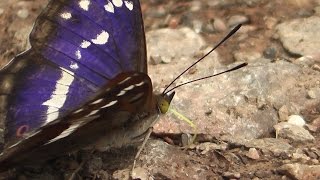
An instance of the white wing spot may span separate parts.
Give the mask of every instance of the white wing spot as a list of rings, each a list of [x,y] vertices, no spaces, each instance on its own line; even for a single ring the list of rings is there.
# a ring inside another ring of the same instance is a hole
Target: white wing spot
[[[92,39],[92,41],[94,44],[103,45],[107,43],[109,38],[109,33],[105,31],[102,31],[100,34],[99,33],[95,39]]]
[[[86,11],[88,11],[89,10],[90,2],[91,4],[90,0],[80,0],[79,4],[80,8],[81,8]]]
[[[95,101],[90,104],[97,104],[103,101],[103,99],[99,99]]]
[[[69,91],[69,87],[72,83],[74,80],[74,73],[61,67],[62,70],[61,77],[56,83],[55,89],[52,93],[51,98],[41,104],[49,107],[47,111],[47,117],[46,122],[45,124],[50,122],[54,120],[59,117],[59,112],[55,113],[49,113],[52,112],[52,109],[50,109],[50,106],[57,108],[59,108],[63,107],[65,103],[67,98],[67,94]],[[62,92],[66,94],[62,95],[55,95],[58,94],[62,94]],[[60,86],[63,85],[67,86],[68,87]]]
[[[127,77],[127,78],[123,80],[119,83],[117,84],[122,84],[131,79],[131,77]]]
[[[128,91],[133,89],[135,86],[134,85],[130,85],[130,86],[124,89],[124,91]]]
[[[80,47],[84,49],[89,47],[91,44],[91,42],[84,40],[83,41],[80,46]]]
[[[112,106],[117,103],[116,99],[115,101],[111,101],[111,102],[100,108],[106,108]]]
[[[99,110],[95,110],[90,113],[91,114],[86,115],[86,117],[91,116],[96,114]]]
[[[126,7],[131,11],[133,10],[133,2],[131,1],[124,1]]]
[[[117,7],[121,7],[123,5],[123,1],[121,0],[112,0],[113,4]]]
[[[109,1],[108,2],[106,5],[104,5],[105,10],[109,12],[114,13],[114,8],[113,4]]]
[[[82,123],[80,122],[76,124],[72,124],[69,128],[65,130],[58,136],[52,139],[47,143],[45,144],[48,144],[54,142],[67,136],[74,132]]]
[[[81,51],[79,50],[78,49],[75,53],[76,57],[78,58],[76,59],[81,59],[82,57]]]
[[[138,84],[135,84],[136,88],[137,87],[141,86],[146,83],[144,81]]]
[[[59,109],[54,107],[48,107],[47,113],[49,114],[52,113],[58,112]]]
[[[61,13],[60,16],[62,18],[67,20],[72,18],[72,14],[69,12],[63,12],[65,13]]]
[[[71,62],[70,68],[74,70],[75,70],[79,69],[79,67],[77,63],[75,62]]]
[[[72,113],[75,114],[79,113],[83,111],[83,108],[79,109]]]
[[[125,94],[126,92],[127,91],[123,90],[121,92],[117,94],[117,96],[121,96]]]

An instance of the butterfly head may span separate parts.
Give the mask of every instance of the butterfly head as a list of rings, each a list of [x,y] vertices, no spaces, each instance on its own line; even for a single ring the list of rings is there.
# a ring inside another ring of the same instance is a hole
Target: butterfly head
[[[163,94],[159,96],[158,95],[157,101],[157,105],[159,109],[159,111],[163,114],[167,113],[168,109],[169,111],[170,104],[175,94],[174,90],[173,92],[172,92],[168,94]]]

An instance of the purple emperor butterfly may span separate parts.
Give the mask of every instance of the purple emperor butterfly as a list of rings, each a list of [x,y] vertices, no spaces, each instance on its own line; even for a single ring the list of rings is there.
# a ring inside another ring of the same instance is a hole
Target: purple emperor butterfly
[[[10,63],[0,70],[0,121],[5,121],[5,147],[0,156],[0,171],[6,170],[13,167],[46,160],[83,147],[92,146],[97,148],[123,145],[139,139],[155,122],[159,114],[166,112],[174,94],[169,92],[175,88],[158,95],[154,94],[150,78],[147,74],[146,52],[145,37],[139,0],[51,0],[45,9],[37,19],[30,35],[31,48],[13,59]]]

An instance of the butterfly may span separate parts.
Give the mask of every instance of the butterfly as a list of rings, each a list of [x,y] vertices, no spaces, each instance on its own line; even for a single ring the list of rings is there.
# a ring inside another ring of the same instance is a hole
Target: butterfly
[[[5,147],[0,156],[0,171],[20,165],[43,161],[86,146],[93,146],[97,148],[111,147],[118,147],[138,139],[156,122],[157,118],[161,112],[165,112],[168,105],[173,97],[173,93],[169,94],[165,93],[159,94],[153,93],[152,84],[147,72],[147,66],[145,36],[139,0],[51,0],[47,6],[39,16],[29,37],[31,48],[17,56],[0,70],[0,120],[5,122]]]

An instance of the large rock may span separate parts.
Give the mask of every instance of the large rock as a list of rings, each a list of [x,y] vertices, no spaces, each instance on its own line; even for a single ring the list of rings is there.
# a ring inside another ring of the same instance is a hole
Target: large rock
[[[207,80],[201,81],[176,89],[176,95],[171,105],[183,114],[193,120],[197,126],[197,132],[206,134],[227,136],[229,140],[235,139],[248,140],[267,135],[273,131],[273,127],[278,121],[278,114],[276,110],[286,105],[290,114],[298,114],[307,107],[317,107],[317,103],[320,103],[320,98],[309,100],[307,97],[307,90],[305,87],[316,85],[320,76],[319,72],[290,63],[283,61],[271,63],[263,59],[259,59],[252,64],[242,69],[213,78]],[[187,66],[185,62],[181,61],[182,62],[162,65],[150,66],[150,75],[157,89],[161,83],[163,87],[171,81],[172,77],[167,77],[163,75],[171,76]],[[194,133],[194,130],[185,123],[176,119],[171,116],[166,116],[161,118],[160,122],[155,127],[155,131],[161,133]],[[200,77],[207,76],[228,68],[216,67],[218,58],[207,58],[197,66],[197,71],[192,74],[187,74],[177,82],[177,84]],[[230,64],[229,68],[235,66]]]

